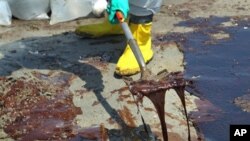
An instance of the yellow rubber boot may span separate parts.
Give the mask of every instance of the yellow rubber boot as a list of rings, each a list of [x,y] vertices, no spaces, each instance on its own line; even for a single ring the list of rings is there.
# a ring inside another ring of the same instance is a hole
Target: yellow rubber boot
[[[101,36],[116,35],[123,34],[122,28],[121,28],[119,24],[110,24],[110,23],[106,18],[105,21],[103,23],[87,25],[80,26],[76,28],[75,33],[80,36],[92,38],[103,37]]]
[[[153,52],[151,46],[152,42],[151,41],[151,32],[152,22],[149,23],[143,24],[135,24],[131,23],[130,26],[131,31],[133,35],[133,36],[137,42],[142,53],[144,59],[147,64],[153,57]],[[130,49],[129,45],[127,45],[121,57],[120,57],[116,66],[116,71],[115,69],[116,74],[121,75],[132,75],[137,73],[140,72],[140,69],[135,57],[131,49]]]

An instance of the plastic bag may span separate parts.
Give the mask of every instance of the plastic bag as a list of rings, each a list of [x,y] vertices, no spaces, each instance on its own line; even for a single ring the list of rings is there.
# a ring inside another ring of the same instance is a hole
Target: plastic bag
[[[11,18],[12,16],[10,8],[6,0],[0,0],[0,25],[4,25],[8,26],[6,25],[11,25]]]
[[[95,16],[100,17],[103,13],[107,7],[107,1],[105,0],[92,0],[92,12]]]
[[[81,17],[85,17],[91,13],[92,11],[92,4],[91,0],[51,0],[51,10],[52,12],[50,24],[55,24],[60,22],[64,22],[76,19]]]
[[[49,12],[50,8],[50,0],[7,0],[11,9],[12,15],[20,19],[26,20],[41,19],[47,19],[49,18],[47,14]],[[42,15],[44,16],[41,16]]]

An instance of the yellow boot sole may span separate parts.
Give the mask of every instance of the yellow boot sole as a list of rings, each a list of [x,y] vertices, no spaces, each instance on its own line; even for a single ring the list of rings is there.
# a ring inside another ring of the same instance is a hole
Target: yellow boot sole
[[[115,35],[119,35],[123,34],[123,32],[119,24],[114,25],[110,24],[106,19],[103,23],[87,25],[83,25],[76,28],[75,33],[80,36],[90,38],[96,38],[106,36]]]

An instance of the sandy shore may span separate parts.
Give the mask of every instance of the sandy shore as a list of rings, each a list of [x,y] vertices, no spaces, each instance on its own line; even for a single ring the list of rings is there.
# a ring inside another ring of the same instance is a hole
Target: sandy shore
[[[128,90],[124,88],[125,84],[122,79],[114,77],[114,73],[115,65],[124,48],[125,40],[123,36],[111,37],[107,37],[99,39],[83,39],[76,36],[73,32],[77,26],[86,24],[102,22],[103,18],[92,18],[94,17],[53,25],[49,25],[49,21],[22,21],[14,19],[10,27],[0,27],[0,79],[1,85],[0,90],[0,94],[7,95],[17,81],[22,81],[26,83],[37,83],[39,88],[43,90],[41,93],[45,93],[56,97],[56,89],[73,96],[71,102],[82,111],[75,115],[71,124],[78,128],[98,127],[101,125],[110,130],[115,130],[122,132],[122,125],[119,121],[124,123],[130,127],[139,128],[142,124],[141,118],[133,101],[133,98]],[[179,0],[178,2],[174,0],[165,0],[160,12],[155,15],[153,26],[153,39],[160,36],[173,32],[182,33],[194,31],[198,27],[186,27],[179,24],[183,21],[199,17],[207,18],[211,16],[226,17],[233,17],[248,16],[250,11],[250,2],[239,0]],[[184,71],[185,62],[183,52],[180,45],[175,42],[157,42],[155,39],[153,48],[155,53],[154,59],[147,65],[155,74],[164,69],[171,71]],[[170,140],[179,141],[183,141],[187,140],[187,127],[182,105],[174,90],[171,90],[166,93],[166,102],[165,111]],[[152,104],[148,99],[144,99],[141,109],[142,114],[153,133],[161,139],[161,130],[157,114]],[[1,107],[0,134],[0,140],[12,140],[13,136],[6,134],[6,123],[11,122],[6,120],[6,116],[12,115],[14,121],[18,116],[13,113],[14,106],[11,111],[6,112],[6,107]],[[186,91],[186,99],[188,112],[197,111],[197,101],[201,101],[198,97],[191,95]],[[201,136],[190,119],[192,141],[199,140],[203,140]],[[228,38],[227,34],[221,33],[221,34],[212,35],[217,39]],[[235,26],[233,21],[227,21],[223,26]],[[31,93],[32,89],[28,89],[27,87],[20,87],[27,91],[25,94]],[[113,137],[113,140],[121,139],[124,134]],[[43,89],[49,85],[54,85],[49,89]],[[132,77],[137,80],[140,75],[136,75]],[[5,102],[1,96],[1,104]],[[24,135],[20,133],[15,133],[18,135]],[[207,102],[211,107],[211,103]]]

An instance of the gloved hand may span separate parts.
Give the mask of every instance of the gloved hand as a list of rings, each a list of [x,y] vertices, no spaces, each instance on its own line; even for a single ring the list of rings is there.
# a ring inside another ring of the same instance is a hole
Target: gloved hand
[[[109,14],[108,18],[110,23],[113,24],[119,23],[118,22],[118,21],[115,14],[116,14],[116,11],[120,11],[122,12],[125,19],[127,18],[129,10],[129,4],[128,0],[109,0],[109,3],[107,9],[107,13]]]

